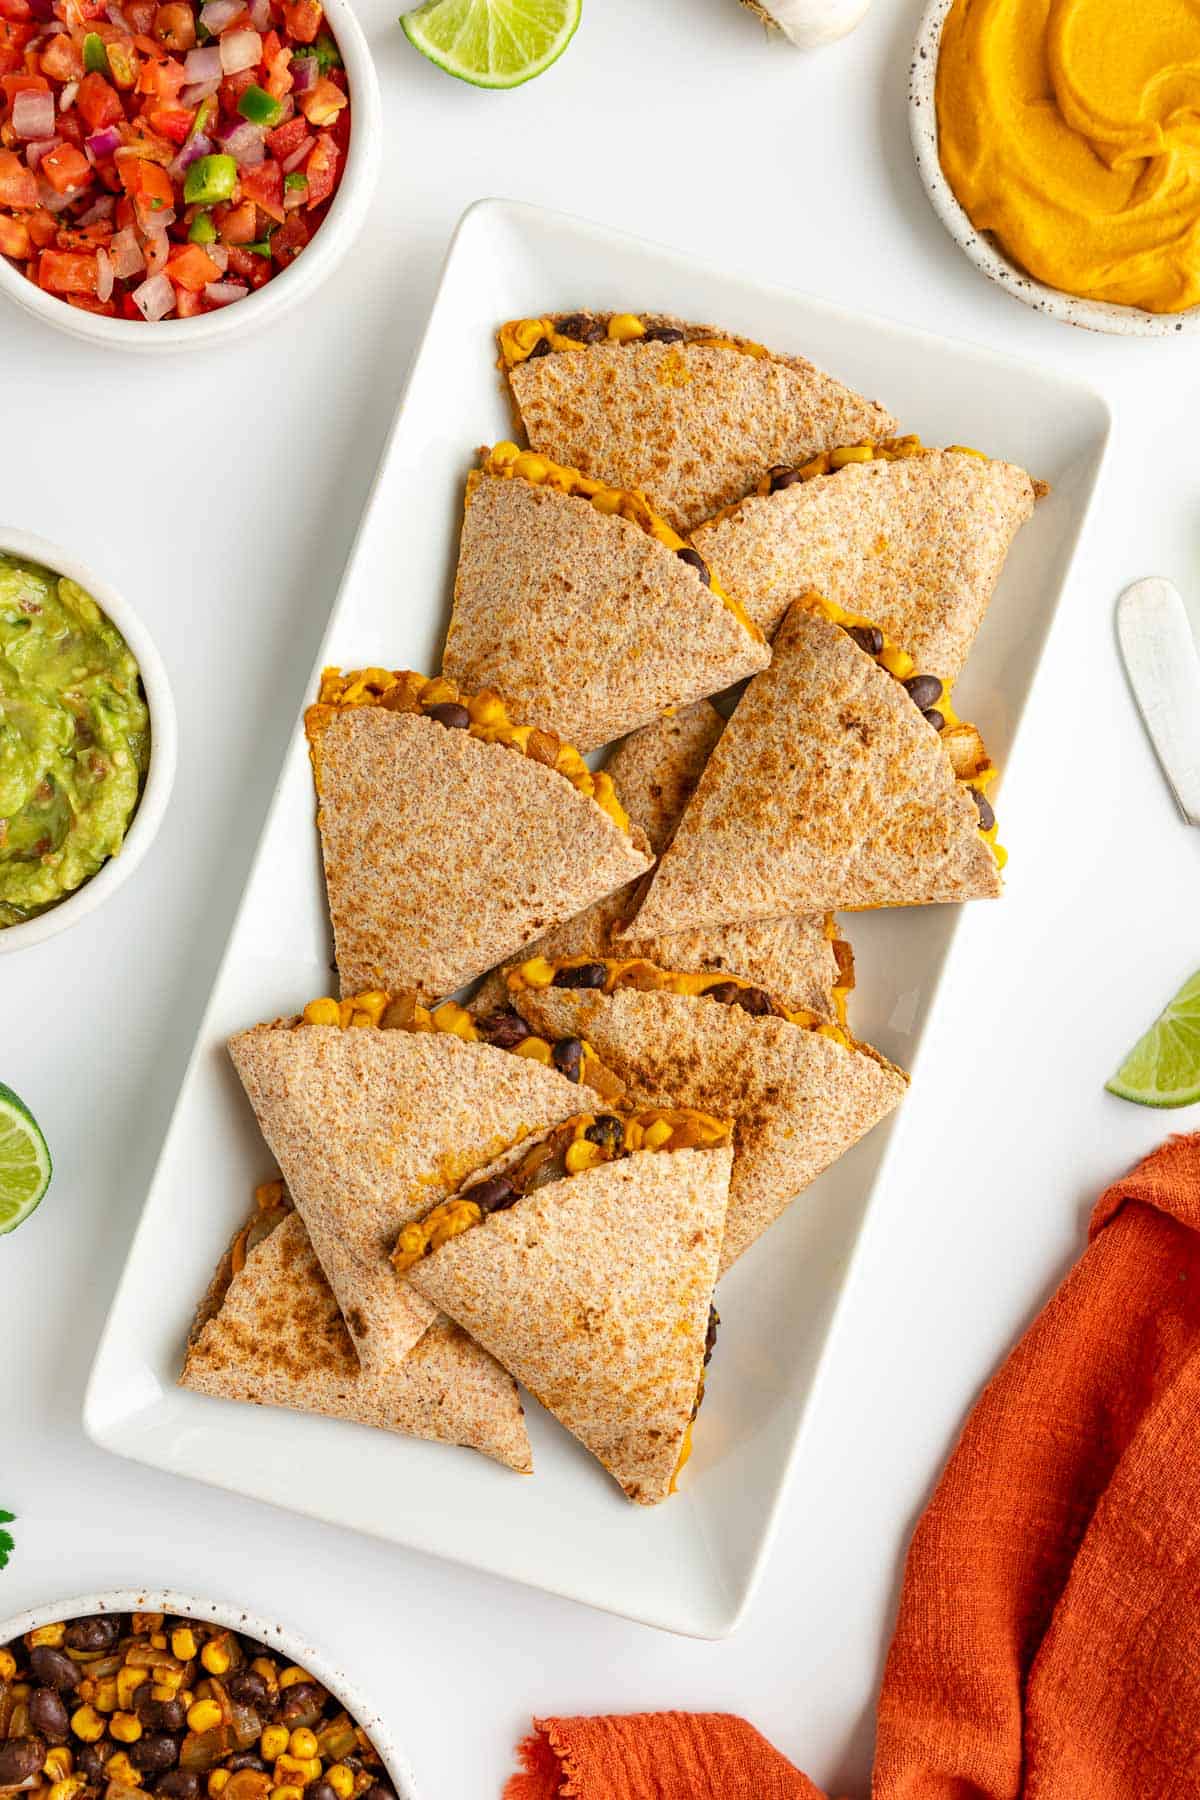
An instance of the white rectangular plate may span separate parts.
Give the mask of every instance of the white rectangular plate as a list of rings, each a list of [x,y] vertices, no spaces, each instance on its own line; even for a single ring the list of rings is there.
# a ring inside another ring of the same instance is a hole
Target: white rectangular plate
[[[890,1149],[904,1140],[903,1110],[823,1176],[721,1286],[722,1327],[692,1461],[677,1497],[654,1511],[632,1507],[576,1442],[527,1401],[537,1475],[524,1480],[471,1453],[370,1432],[348,1424],[210,1400],[175,1387],[191,1314],[270,1161],[223,1048],[231,1032],[290,1011],[331,986],[330,952],[306,747],[298,725],[91,1377],[84,1418],[91,1437],[116,1452],[683,1633],[718,1638],[736,1627],[762,1567],[849,1258]],[[511,434],[511,420],[494,361],[493,329],[504,318],[579,308],[653,310],[713,322],[782,350],[801,353],[876,399],[932,444],[968,443],[1023,464],[1054,488],[1020,536],[956,701],[1004,763],[1098,472],[1109,427],[1107,407],[1089,388],[1006,358],[729,277],[664,249],[517,203],[483,201],[461,222],[317,663],[436,669],[447,618],[465,475],[477,446]],[[911,1070],[959,912],[935,907],[849,918],[860,974],[851,1017],[855,1031]],[[1023,821],[1006,813],[1000,792],[1001,832],[1019,862]]]

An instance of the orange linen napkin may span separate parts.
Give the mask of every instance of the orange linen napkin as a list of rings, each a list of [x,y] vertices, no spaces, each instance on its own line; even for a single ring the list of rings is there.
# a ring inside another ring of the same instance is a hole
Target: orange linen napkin
[[[1173,1138],[1103,1196],[1093,1212],[1086,1252],[978,1402],[914,1536],[879,1704],[873,1800],[1183,1800],[1200,1796],[1200,1135]],[[669,1713],[628,1718],[540,1720],[521,1752],[526,1769],[505,1788],[508,1800],[820,1800],[819,1790],[743,1721],[728,1716]]]

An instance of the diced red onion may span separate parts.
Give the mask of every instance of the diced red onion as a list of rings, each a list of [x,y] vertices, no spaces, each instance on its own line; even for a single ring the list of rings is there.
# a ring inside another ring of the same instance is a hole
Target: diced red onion
[[[256,166],[264,161],[266,155],[263,130],[248,121],[242,121],[219,134],[222,150],[233,156],[239,165],[246,167]]]
[[[155,273],[132,292],[131,299],[148,322],[158,322],[174,309],[176,303],[173,285],[165,275]]]
[[[72,204],[77,196],[74,190],[66,194],[60,194],[53,189],[48,182],[43,179],[39,181],[39,193],[38,204],[54,215],[62,213]]]
[[[58,96],[58,107],[60,112],[65,112],[73,106],[78,92],[79,80],[72,80],[65,85]]]
[[[219,49],[222,71],[228,76],[256,66],[262,60],[262,39],[257,30],[244,29],[236,31],[228,31],[220,38]],[[210,0],[210,5],[232,4],[232,0]]]
[[[284,174],[294,173],[306,161],[315,144],[315,138],[310,135],[281,163]]]
[[[319,73],[319,64],[316,56],[304,55],[294,55],[289,66],[289,71],[293,78],[293,93],[301,96],[308,92],[315,86]]]
[[[229,251],[227,246],[218,242],[214,242],[203,246],[206,253],[223,275],[227,269],[229,260]]]
[[[265,33],[270,29],[271,17],[270,0],[250,0],[249,10],[252,27],[261,33]]]
[[[116,278],[126,279],[144,270],[146,266],[144,257],[134,232],[130,227],[116,233],[111,241],[110,254]]]
[[[221,77],[190,85],[181,90],[180,97],[180,104],[189,107],[195,107],[217,92],[220,86]]]
[[[220,81],[222,74],[221,56],[219,46],[213,44],[204,47],[190,50],[183,61],[188,84],[206,83],[212,80]]]
[[[86,212],[78,219],[77,223],[80,228],[110,218],[115,208],[116,198],[113,194],[102,194]]]
[[[183,146],[168,166],[168,174],[177,180],[181,179],[193,162],[213,151],[213,142],[202,132],[196,132]]]
[[[105,11],[110,22],[132,35],[132,29],[120,5],[118,0],[106,0]]]
[[[29,167],[36,172],[43,158],[53,149],[59,146],[62,140],[59,136],[53,136],[28,144],[26,151],[26,161]]]
[[[287,93],[277,102],[280,108],[279,125],[285,123],[295,115],[296,108],[292,93]]]
[[[111,157],[120,146],[122,141],[120,130],[115,125],[102,128],[85,139],[85,149],[95,161],[100,161]]]
[[[166,231],[145,232],[143,240],[143,253],[145,257],[147,271],[151,276],[160,273],[166,266],[171,247]]]
[[[45,90],[21,90],[13,98],[10,122],[17,137],[27,142],[47,139],[53,135],[55,127],[55,103],[53,94]]]
[[[200,22],[208,32],[217,37],[244,9],[243,0],[206,0],[200,11]]]
[[[221,282],[207,284],[204,290],[205,297],[213,305],[220,307],[230,304],[245,297],[249,288],[239,283]]]
[[[98,246],[96,251],[97,267],[97,284],[96,295],[98,300],[103,303],[110,299],[114,288],[115,272],[112,258],[103,246]]]

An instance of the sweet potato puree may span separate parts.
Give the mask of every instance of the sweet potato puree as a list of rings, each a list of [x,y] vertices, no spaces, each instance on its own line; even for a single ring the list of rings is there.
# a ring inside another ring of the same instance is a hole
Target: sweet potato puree
[[[1168,313],[1200,303],[1200,9],[1188,0],[981,0],[955,0],[944,27],[936,84],[941,163],[951,186],[976,228],[993,232],[1008,254],[1039,280],[1073,294]]]

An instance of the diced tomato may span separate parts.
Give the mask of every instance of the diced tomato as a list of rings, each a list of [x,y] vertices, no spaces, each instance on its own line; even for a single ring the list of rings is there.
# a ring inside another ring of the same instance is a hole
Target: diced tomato
[[[247,282],[254,288],[261,287],[269,279],[272,272],[272,265],[270,259],[249,251],[239,246],[231,246],[229,252],[228,273]]]
[[[143,62],[138,81],[138,92],[155,98],[167,107],[174,104],[182,88],[187,85],[186,71],[182,62],[170,57],[163,57],[160,51]],[[150,40],[139,40],[146,43]]]
[[[220,241],[227,245],[241,245],[255,241],[256,223],[255,208],[252,202],[246,201],[236,206],[217,206],[213,215]]]
[[[314,42],[321,28],[324,16],[324,9],[318,0],[283,0],[283,11],[285,27],[288,35],[294,42],[309,44]]]
[[[114,231],[110,220],[99,220],[85,227],[60,227],[56,234],[56,244],[58,249],[87,251],[99,244],[107,245],[111,240]]]
[[[102,302],[92,296],[73,294],[67,294],[66,298],[69,304],[81,310],[110,317],[116,316],[116,306],[112,299]]]
[[[97,255],[46,250],[41,253],[38,266],[38,281],[43,288],[61,294],[95,294],[98,283]]]
[[[105,0],[55,0],[54,11],[69,30],[90,24],[94,21],[105,17]]]
[[[307,209],[311,211],[330,197],[336,184],[339,155],[338,147],[328,133],[322,131],[303,169],[308,181],[308,196]]]
[[[185,318],[197,316],[204,310],[203,296],[202,291],[194,292],[184,287],[176,287],[176,317]]]
[[[143,316],[133,300],[130,292],[122,293],[118,313],[120,317],[133,320],[142,320]],[[140,284],[140,275],[138,279]]]
[[[194,109],[179,107],[163,107],[148,112],[146,117],[153,130],[178,146],[182,146],[189,134],[195,115]]]
[[[21,72],[4,74],[0,81],[0,87],[5,97],[6,105],[10,108],[17,93],[29,91],[50,91],[50,83],[44,75]]]
[[[313,87],[300,98],[299,106],[305,117],[315,129],[327,127],[335,121],[340,111],[348,105],[347,96],[327,78],[320,76]]]
[[[150,129],[148,122],[139,118],[122,127],[123,151],[130,151],[137,158],[165,166],[173,160],[176,153],[176,146]],[[123,153],[119,161],[127,160]]]
[[[282,224],[285,215],[283,205],[283,174],[279,163],[268,158],[262,164],[242,169],[240,176],[243,199],[251,200],[269,217]]]
[[[126,0],[123,10],[133,29],[136,33],[148,35],[152,33],[156,11],[157,11],[156,0]]]
[[[269,56],[264,53],[264,65],[267,70],[265,89],[272,97],[281,100],[291,91],[294,85],[294,77],[291,70],[292,50],[281,46],[278,51]]]
[[[220,111],[232,119],[238,117],[238,102],[245,90],[257,82],[257,71],[253,69],[246,69],[223,79],[219,91]]]
[[[33,171],[27,168],[13,151],[0,148],[0,206],[21,210],[37,207],[38,201],[38,191],[37,178]]]
[[[302,145],[308,135],[307,122],[301,117],[295,117],[266,134],[266,142],[271,154],[282,163]]]
[[[309,241],[311,235],[308,223],[300,212],[293,212],[279,231],[271,237],[271,249],[273,258],[280,267],[286,267],[292,262]]]
[[[70,143],[62,143],[43,157],[39,166],[40,172],[58,194],[66,194],[90,184],[92,177],[92,169],[82,151]]]
[[[49,40],[40,57],[40,66],[44,74],[57,81],[65,83],[82,77],[84,69],[81,47],[75,43],[71,37],[62,32]]]
[[[0,213],[0,254],[12,258],[24,260],[32,255],[32,245],[28,225],[24,219],[19,219],[7,214]]]
[[[153,219],[155,214],[173,207],[174,194],[170,178],[163,167],[140,156],[128,156],[122,158],[118,166],[122,183],[132,203],[139,223],[144,224]]]
[[[29,0],[0,0],[0,16],[14,23],[26,23],[32,16],[32,10],[29,4]]]
[[[218,280],[221,272],[218,265],[199,244],[188,244],[172,249],[165,272],[176,285],[194,292],[200,292],[210,282]]]
[[[123,116],[122,103],[116,91],[99,71],[91,71],[85,75],[79,85],[76,100],[76,108],[83,118],[90,132],[95,132],[120,120]]]
[[[32,244],[39,249],[47,248],[55,243],[57,231],[57,222],[54,215],[42,206],[25,216]]]
[[[152,35],[170,51],[185,54],[197,45],[196,16],[191,5],[182,0],[169,0],[158,6],[154,16]]]

